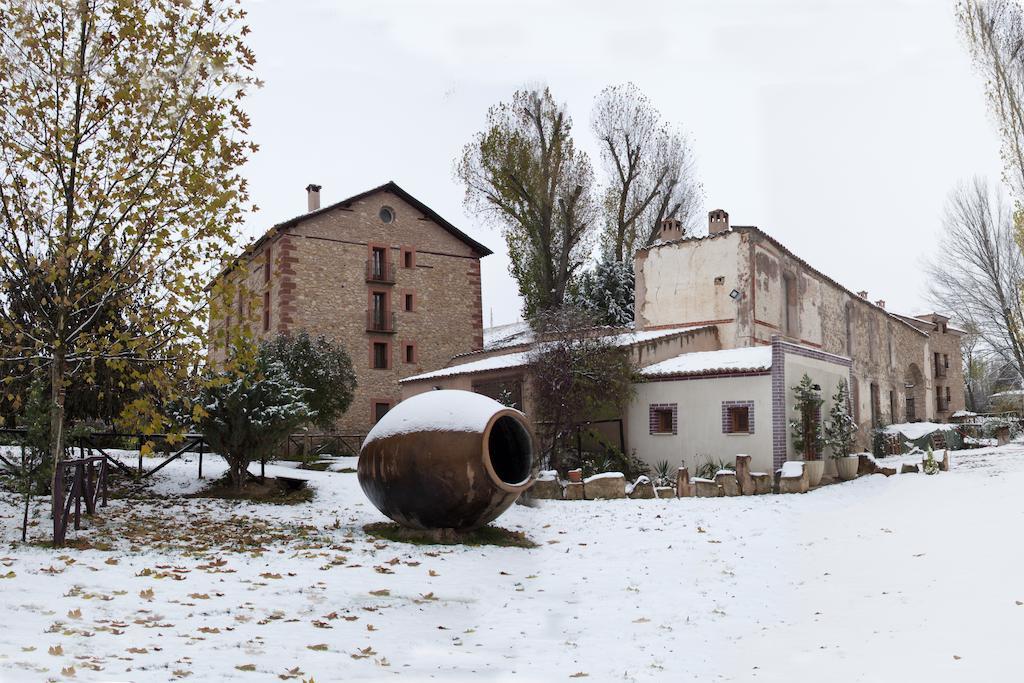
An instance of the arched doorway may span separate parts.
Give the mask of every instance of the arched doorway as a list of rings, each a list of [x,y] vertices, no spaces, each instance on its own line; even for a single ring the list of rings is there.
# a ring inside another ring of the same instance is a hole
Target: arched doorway
[[[911,422],[923,420],[926,414],[926,405],[925,382],[924,376],[919,366],[915,363],[911,363],[907,369],[904,378],[905,408],[904,415],[906,422]]]

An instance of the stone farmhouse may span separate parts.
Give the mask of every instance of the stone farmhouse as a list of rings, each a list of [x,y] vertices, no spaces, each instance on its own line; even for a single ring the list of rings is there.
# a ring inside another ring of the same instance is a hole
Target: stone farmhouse
[[[869,301],[866,292],[854,293],[816,269],[757,227],[730,226],[727,212],[718,209],[709,213],[709,233],[700,237],[685,236],[678,221],[665,221],[658,242],[636,254],[635,330],[617,333],[622,342],[633,347],[640,375],[634,398],[621,421],[624,446],[652,465],[662,460],[694,467],[708,458],[730,459],[737,453],[751,454],[753,468],[770,471],[799,456],[790,443],[788,420],[795,416],[793,387],[806,372],[821,389],[826,413],[840,377],[851,385],[852,411],[859,427],[860,447],[867,449],[870,429],[888,423],[910,421],[946,421],[965,405],[960,354],[960,334],[943,315],[904,316],[887,310],[884,301]],[[536,342],[526,330],[509,330],[502,338],[489,339],[483,350],[453,358],[447,368],[403,379],[403,397],[435,388],[459,388],[518,397],[528,415],[531,405],[526,378],[528,349]]]
[[[400,398],[399,379],[443,367],[455,356],[483,348],[480,259],[492,253],[392,181],[321,208],[319,185],[307,186],[308,212],[274,226],[237,256],[211,283],[210,360],[215,363],[224,359],[223,332],[243,324],[257,340],[303,330],[338,341],[348,350],[359,383],[351,406],[336,428],[344,434],[363,434]]]

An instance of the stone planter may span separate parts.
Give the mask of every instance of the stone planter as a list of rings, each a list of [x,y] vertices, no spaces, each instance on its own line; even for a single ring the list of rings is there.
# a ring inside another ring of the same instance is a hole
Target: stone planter
[[[808,480],[808,484],[811,488],[819,486],[824,473],[824,460],[815,460],[813,461],[803,461],[805,466],[804,468],[807,474]]]
[[[583,480],[584,498],[588,500],[605,499],[618,499],[625,498],[625,478],[623,474],[618,472],[609,472],[595,475]]]
[[[834,459],[839,480],[847,481],[857,478],[859,463],[859,457],[855,455],[848,455]]]
[[[722,495],[721,488],[718,483],[713,480],[698,478],[694,478],[692,481],[695,487],[696,497],[718,497]]]

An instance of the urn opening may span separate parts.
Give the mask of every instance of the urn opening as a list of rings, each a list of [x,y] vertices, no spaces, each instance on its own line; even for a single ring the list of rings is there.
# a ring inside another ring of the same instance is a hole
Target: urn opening
[[[491,427],[487,442],[487,454],[494,474],[504,483],[516,487],[529,479],[533,458],[532,440],[524,425],[517,419],[509,415],[502,415],[495,420]]]

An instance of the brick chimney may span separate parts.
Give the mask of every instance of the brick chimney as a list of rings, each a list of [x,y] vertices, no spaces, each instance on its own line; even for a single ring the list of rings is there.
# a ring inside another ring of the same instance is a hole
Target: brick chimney
[[[879,300],[875,302],[878,307],[885,309],[885,304],[886,304],[885,300]]]
[[[320,195],[321,185],[311,184],[306,187],[308,204],[308,211],[311,212],[320,209]]]
[[[681,220],[674,218],[665,218],[661,223],[659,237],[660,241],[669,241],[681,239],[684,235]]]
[[[729,214],[724,210],[720,209],[716,209],[709,212],[709,234],[716,234],[728,231],[730,227],[729,224]]]

